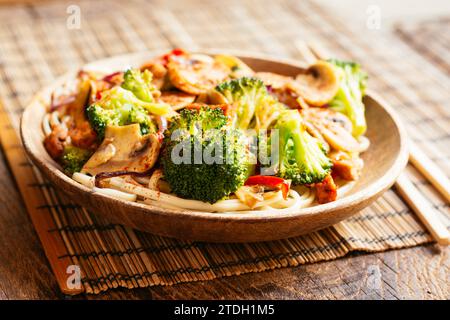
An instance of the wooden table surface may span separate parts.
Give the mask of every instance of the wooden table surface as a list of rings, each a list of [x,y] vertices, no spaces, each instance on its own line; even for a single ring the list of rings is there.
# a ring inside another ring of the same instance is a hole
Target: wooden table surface
[[[157,287],[135,290],[119,289],[95,296],[81,295],[72,299],[222,299],[446,299],[450,298],[450,282],[448,278],[450,271],[450,249],[441,249],[432,245],[372,254],[359,254],[333,261],[271,271],[224,278],[216,280],[183,284],[167,287]],[[0,299],[70,299],[60,292],[36,234],[28,216],[2,153],[0,159],[0,236]]]

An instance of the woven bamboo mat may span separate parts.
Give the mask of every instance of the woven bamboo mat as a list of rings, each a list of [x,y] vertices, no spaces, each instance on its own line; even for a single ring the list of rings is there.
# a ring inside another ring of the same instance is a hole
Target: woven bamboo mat
[[[450,57],[449,53],[450,33],[450,17],[446,17],[437,20],[425,21],[418,23],[406,23],[398,24],[395,29],[396,33],[409,45],[423,55],[430,61],[443,70],[450,77]]]
[[[104,221],[84,208],[71,203],[60,190],[53,189],[26,159],[17,136],[20,114],[33,93],[69,68],[100,58],[135,51],[177,47],[246,49],[280,56],[300,58],[294,43],[296,39],[319,42],[334,56],[360,60],[371,76],[370,87],[383,95],[403,117],[414,140],[449,174],[449,117],[449,84],[444,72],[410,48],[389,36],[373,34],[363,36],[353,33],[321,8],[310,2],[261,0],[231,1],[201,1],[190,0],[182,2],[102,1],[79,2],[82,16],[81,30],[69,30],[66,26],[66,8],[77,1],[44,2],[38,5],[0,7],[0,92],[4,109],[0,116],[0,135],[5,153],[62,291],[69,294],[84,292],[97,293],[116,287],[134,288],[203,280],[333,259],[343,256],[352,251],[377,251],[418,245],[432,241],[430,236],[394,190],[390,190],[372,205],[347,220],[327,229],[304,236],[285,240],[253,244],[215,244],[181,241],[147,234]],[[409,166],[408,172],[414,182],[441,214],[444,222],[450,227],[450,208],[417,171]],[[82,288],[68,288],[66,269],[71,264],[80,266],[82,274]]]

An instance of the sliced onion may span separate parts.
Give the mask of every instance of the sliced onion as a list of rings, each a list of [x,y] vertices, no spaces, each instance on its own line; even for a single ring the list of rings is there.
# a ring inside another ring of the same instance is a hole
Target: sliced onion
[[[79,172],[75,172],[72,176],[72,179],[89,188],[93,188],[95,186],[95,182],[93,177],[87,175]]]

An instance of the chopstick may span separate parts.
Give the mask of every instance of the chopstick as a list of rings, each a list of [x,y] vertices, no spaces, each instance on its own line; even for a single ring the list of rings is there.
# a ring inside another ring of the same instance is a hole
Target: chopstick
[[[413,210],[428,230],[432,236],[439,244],[444,245],[450,244],[450,233],[444,225],[439,219],[437,210],[431,206],[427,200],[414,185],[406,175],[405,173],[402,173],[395,183],[395,185],[401,195]],[[450,183],[447,177],[414,143],[410,142],[409,155],[409,160],[430,182],[445,198],[450,203]],[[307,63],[313,63],[318,59],[326,59],[327,55],[325,50],[318,43],[307,44],[302,41],[296,41],[295,45]]]
[[[396,185],[397,189],[401,195],[414,211],[422,222],[426,227],[437,242],[442,245],[450,245],[450,236],[449,232],[442,222],[438,218],[436,210],[431,206],[427,200],[412,183],[405,173],[403,173],[397,178]]]
[[[427,178],[430,182],[445,198],[450,203],[450,181],[447,177],[445,173],[440,170],[433,161],[432,161],[418,148],[416,144],[411,141],[409,143],[409,153],[410,151],[409,159],[412,164]]]

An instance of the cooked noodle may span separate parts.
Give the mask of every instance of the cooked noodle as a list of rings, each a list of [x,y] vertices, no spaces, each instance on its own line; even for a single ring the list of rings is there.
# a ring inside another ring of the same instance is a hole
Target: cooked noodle
[[[73,174],[72,178],[76,181],[82,184],[96,192],[105,194],[123,200],[136,201],[139,196],[143,201],[138,202],[169,209],[174,209],[195,210],[209,212],[234,213],[267,212],[286,213],[310,206],[315,202],[315,194],[308,188],[304,187],[290,190],[287,199],[284,199],[280,191],[276,192],[271,198],[257,203],[255,207],[251,208],[236,198],[221,200],[213,204],[200,201],[181,198],[174,195],[165,193],[145,187],[126,182],[124,178],[118,177],[107,179],[106,184],[109,188],[101,188],[95,187],[94,178],[79,172]],[[338,192],[340,197],[353,187],[354,182],[345,182],[339,187]]]
[[[344,182],[338,185],[337,194],[338,192],[338,198],[342,197],[352,189],[356,183],[355,181],[344,181]]]
[[[47,113],[43,118],[42,122],[42,126],[45,136],[47,136],[51,134],[52,130],[49,119],[50,118],[50,114]]]
[[[50,114],[50,123],[51,127],[57,126],[61,125],[61,123],[59,119],[59,113],[56,111],[55,111]]]
[[[118,190],[106,188],[100,188],[94,187],[92,190],[95,192],[103,194],[114,197],[115,198],[123,200],[135,202],[137,198],[138,197],[134,194],[126,193]]]
[[[360,143],[360,148],[359,152],[364,152],[368,149],[370,145],[370,141],[367,137],[363,136],[360,136],[358,139],[359,145]]]

